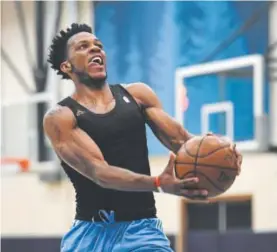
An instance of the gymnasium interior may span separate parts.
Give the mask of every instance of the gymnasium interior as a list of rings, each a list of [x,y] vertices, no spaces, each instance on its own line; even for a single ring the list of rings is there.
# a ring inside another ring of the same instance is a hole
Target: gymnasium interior
[[[200,135],[210,132],[228,137],[234,142],[243,156],[241,173],[230,188],[218,197],[212,198],[209,204],[199,203],[181,197],[155,193],[158,216],[162,221],[164,231],[171,243],[172,250],[179,252],[277,252],[277,35],[277,1],[39,1],[11,1],[1,1],[1,252],[59,252],[62,236],[69,230],[73,222],[75,211],[75,195],[72,185],[63,171],[50,143],[43,130],[43,117],[47,110],[74,91],[72,81],[63,80],[48,66],[47,57],[52,38],[59,31],[76,22],[91,25],[94,33],[103,43],[107,58],[108,84],[142,82],[150,86],[161,100],[164,110],[193,134]],[[160,175],[168,161],[169,152],[147,127],[149,157],[152,176]]]

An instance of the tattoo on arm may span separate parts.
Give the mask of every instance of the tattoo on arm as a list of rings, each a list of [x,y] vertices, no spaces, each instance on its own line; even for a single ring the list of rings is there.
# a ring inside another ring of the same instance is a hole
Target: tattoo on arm
[[[56,138],[56,139],[58,142],[61,141],[61,132],[59,127],[57,126],[59,125],[53,124],[53,130],[55,134]]]
[[[192,137],[192,135],[187,132],[180,124],[173,119],[171,118],[163,112],[162,113],[156,112],[158,113],[154,113],[147,115],[146,116],[146,121],[158,139],[169,149],[176,153],[177,153],[180,148],[186,141]]]
[[[182,143],[177,141],[177,140],[172,137],[171,137],[160,129],[153,121],[148,118],[147,120],[147,124],[149,125],[153,132],[156,136],[165,146],[166,147],[176,153],[180,148],[182,144]]]
[[[78,167],[78,171],[82,174],[92,179],[93,178],[95,177],[93,173],[94,169],[91,164],[91,161],[88,160],[79,153],[74,152],[65,150],[62,146],[59,150],[60,154],[67,163],[72,167],[76,169],[76,167]]]
[[[151,191],[156,190],[152,177],[132,172],[127,169],[109,165],[105,160],[101,151],[95,142],[82,130],[75,126],[76,121],[70,111],[65,109],[60,115],[59,111],[48,113],[48,114],[44,122],[44,126],[46,133],[50,139],[55,150],[60,159],[73,169],[102,187],[118,190],[129,191]]]

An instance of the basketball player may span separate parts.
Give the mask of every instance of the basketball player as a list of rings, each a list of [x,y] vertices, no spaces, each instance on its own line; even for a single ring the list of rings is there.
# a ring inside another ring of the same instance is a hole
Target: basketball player
[[[61,164],[74,186],[76,193],[76,213],[75,220],[71,229],[63,238],[61,245],[61,252],[76,252],[89,251],[106,252],[113,251],[117,252],[134,251],[172,251],[168,240],[162,230],[161,221],[157,218],[153,192],[162,192],[174,195],[204,199],[207,195],[207,191],[193,189],[199,179],[195,178],[180,180],[174,176],[174,153],[170,155],[169,162],[159,177],[151,177],[150,172],[145,126],[145,122],[149,124],[155,134],[166,147],[176,153],[182,144],[192,136],[174,120],[164,112],[157,96],[147,85],[140,83],[135,83],[128,85],[109,85],[106,81],[106,57],[101,41],[94,36],[90,27],[86,25],[73,24],[66,31],[62,31],[53,39],[48,60],[54,70],[65,79],[71,79],[75,85],[75,93],[63,100],[46,114],[44,120],[44,129],[51,142],[56,153],[61,160]]]

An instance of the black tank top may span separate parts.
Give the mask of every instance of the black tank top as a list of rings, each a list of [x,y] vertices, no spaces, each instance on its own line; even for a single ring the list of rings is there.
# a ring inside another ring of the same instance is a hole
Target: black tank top
[[[106,114],[96,114],[90,111],[69,96],[57,104],[70,108],[76,118],[77,126],[88,134],[98,146],[108,164],[124,168],[140,174],[150,175],[150,168],[149,164],[145,122],[143,111],[126,89],[119,85],[110,85],[115,101],[115,108]],[[155,217],[156,211],[154,197],[152,192],[126,192],[102,188],[92,181],[77,172],[62,161],[61,164],[72,183],[75,189],[76,195],[76,219],[89,220],[96,217],[99,210],[113,210],[123,220],[129,220],[148,217]]]

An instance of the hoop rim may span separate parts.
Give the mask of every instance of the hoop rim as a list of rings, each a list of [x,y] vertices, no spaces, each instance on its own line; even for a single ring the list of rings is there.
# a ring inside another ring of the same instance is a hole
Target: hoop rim
[[[25,172],[29,171],[30,165],[30,160],[26,158],[14,157],[2,157],[1,159],[0,157],[0,161],[1,169],[3,165],[8,165],[6,166],[13,165],[17,165],[20,172]]]

